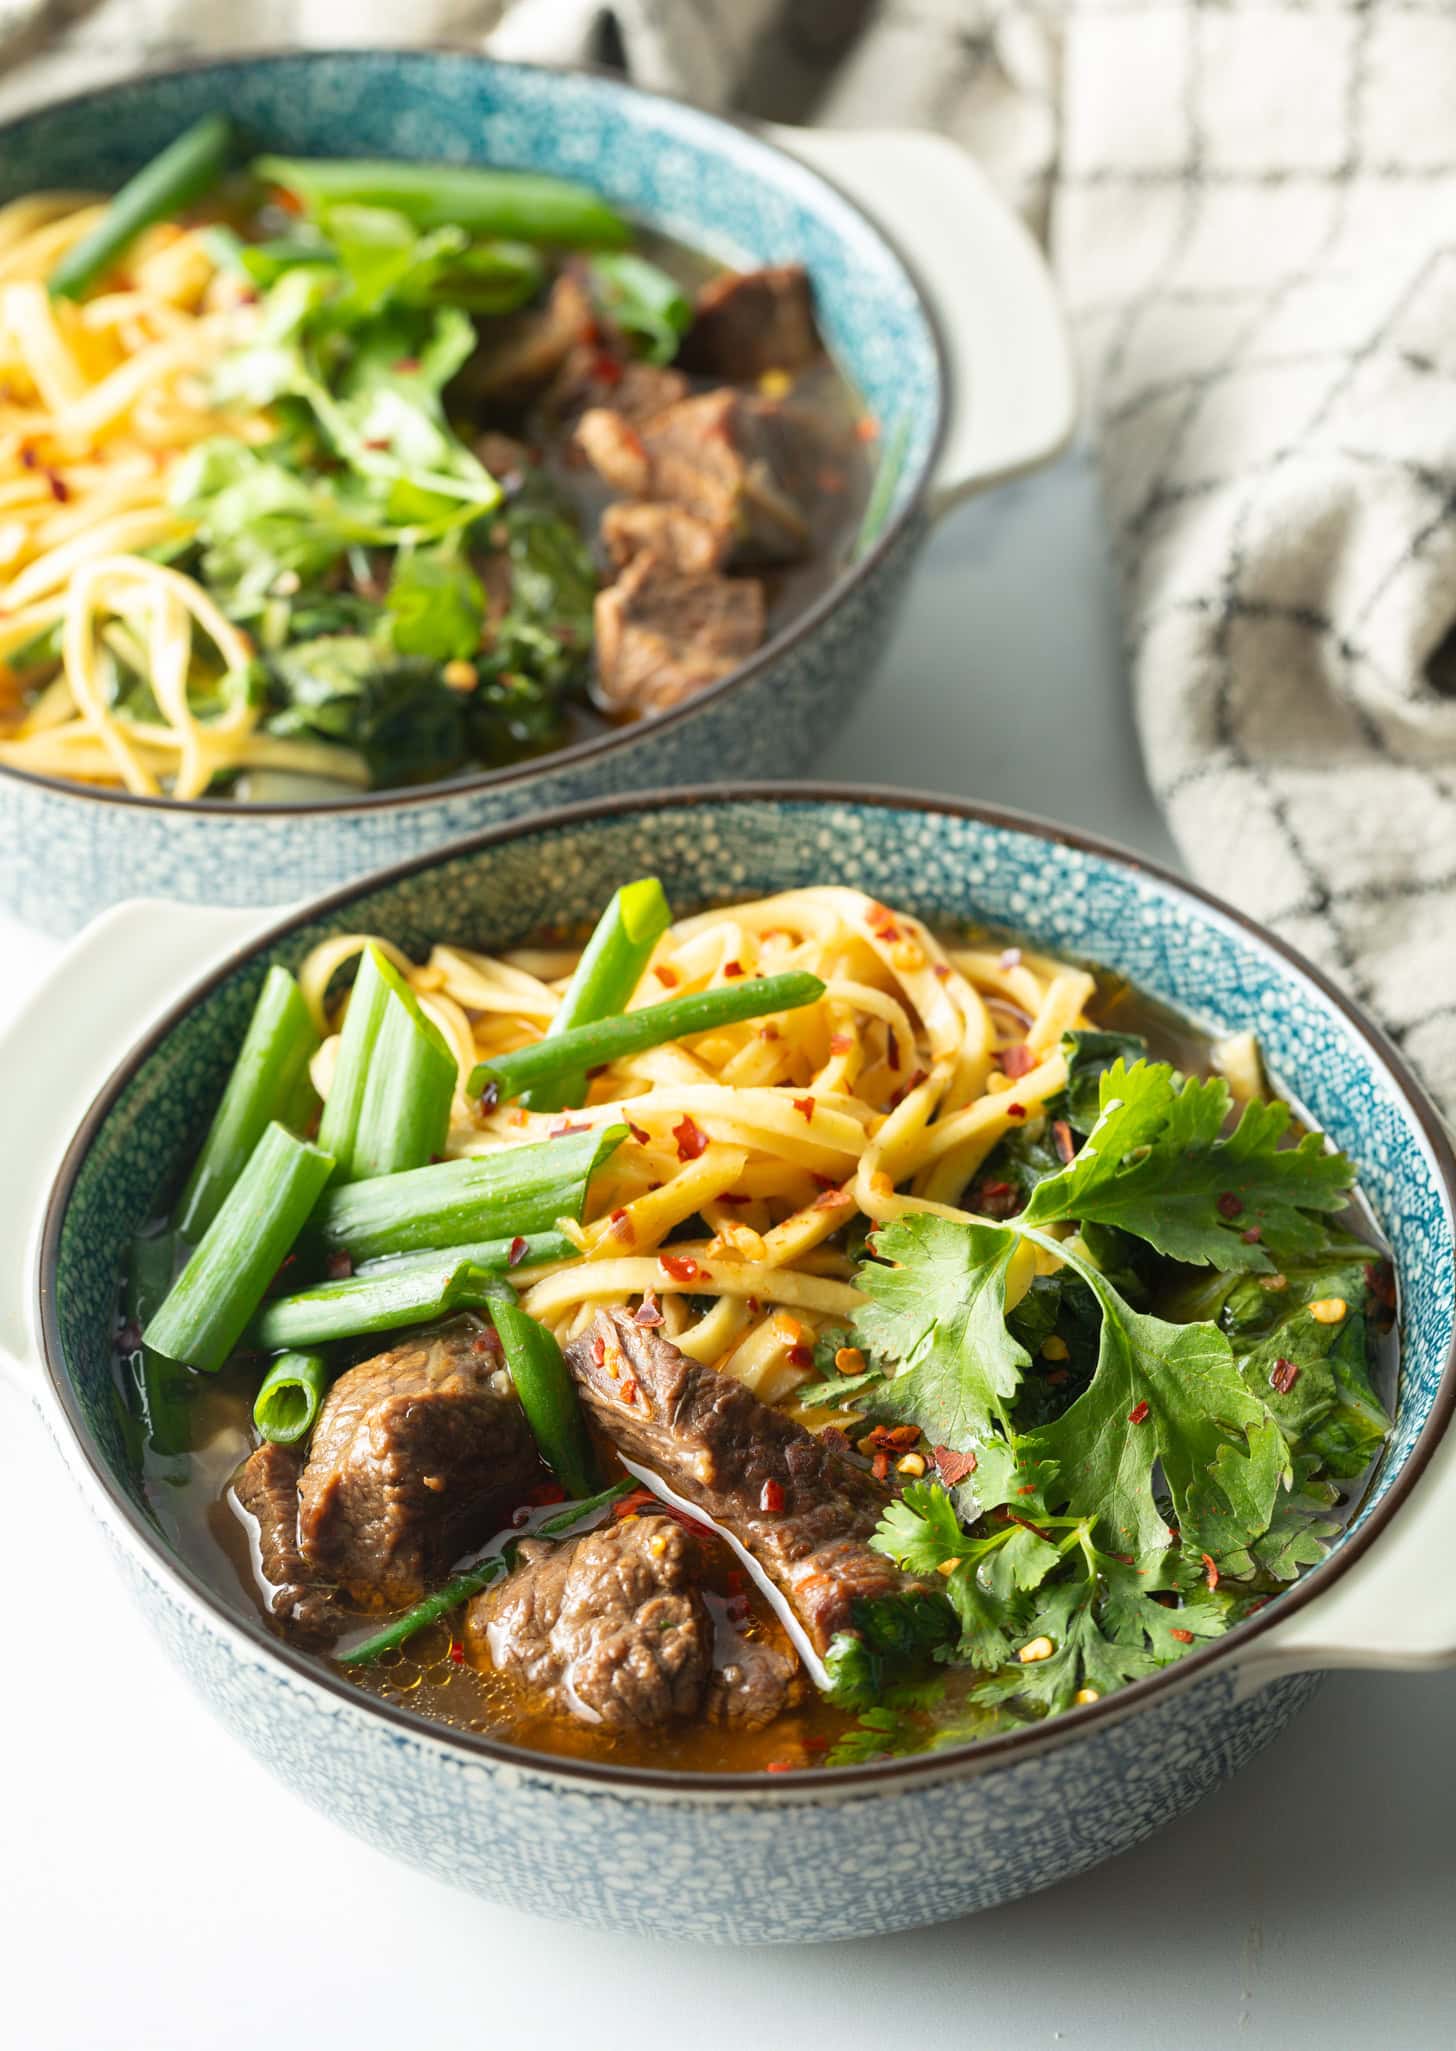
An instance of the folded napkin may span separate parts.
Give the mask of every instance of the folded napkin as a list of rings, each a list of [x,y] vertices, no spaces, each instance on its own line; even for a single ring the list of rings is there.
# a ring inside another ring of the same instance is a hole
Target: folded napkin
[[[1456,139],[1456,10],[1433,0],[1071,0],[1019,6],[996,0],[533,0],[423,0],[409,17],[415,40],[483,38],[502,55],[619,62],[645,84],[840,124],[908,122],[942,128],[971,146],[1048,239],[1072,315],[1124,588],[1130,669],[1148,770],[1191,871],[1284,934],[1376,1013],[1450,1112],[1456,1108]],[[0,0],[0,111],[192,48],[397,40],[396,0],[255,0],[248,10],[216,0]]]

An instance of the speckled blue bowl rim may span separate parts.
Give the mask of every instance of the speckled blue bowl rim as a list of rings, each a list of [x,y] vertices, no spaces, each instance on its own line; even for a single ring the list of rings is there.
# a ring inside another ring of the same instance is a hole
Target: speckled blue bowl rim
[[[245,963],[289,934],[377,890],[518,838],[688,805],[697,808],[771,801],[887,808],[952,817],[1088,853],[1142,875],[1187,899],[1205,919],[1229,925],[1309,983],[1382,1067],[1425,1141],[1449,1211],[1456,1215],[1456,1155],[1439,1114],[1397,1051],[1375,1024],[1298,951],[1212,893],[1116,843],[1012,810],[885,786],[770,782],[681,788],[584,801],[463,837],[427,854],[392,864],[307,902],[228,955],[157,1020],[105,1083],[82,1120],[59,1166],[48,1199],[35,1270],[43,1361],[52,1391],[81,1453],[113,1512],[161,1566],[222,1624],[304,1679],[410,1735],[477,1758],[606,1789],[706,1795],[761,1793],[758,1777],[649,1769],[565,1759],[439,1724],[414,1711],[369,1697],[326,1664],[297,1651],[256,1620],[235,1610],[193,1570],[166,1553],[93,1444],[67,1374],[53,1283],[67,1205],[90,1146],[136,1071],[191,1010]],[[975,1771],[1074,1741],[1180,1687],[1216,1663],[1235,1660],[1260,1636],[1325,1592],[1379,1538],[1430,1461],[1456,1410],[1456,1342],[1452,1338],[1427,1419],[1384,1495],[1330,1557],[1295,1583],[1272,1605],[1158,1673],[1034,1726],[927,1755],[780,1777],[771,1785],[787,1801],[854,1788],[892,1791],[893,1785]]]
[[[936,417],[922,459],[920,473],[871,547],[837,575],[826,591],[790,620],[748,660],[680,705],[650,718],[653,734],[678,723],[751,681],[812,633],[873,570],[921,511],[949,425],[950,358],[943,324],[917,268],[898,240],[832,177],[794,157],[750,121],[696,107],[677,96],[634,84],[601,66],[538,65],[502,60],[458,46],[420,43],[395,49],[375,46],[244,51],[181,61],[58,99],[0,124],[0,153],[13,135],[44,120],[101,106],[118,92],[177,75],[313,61],[378,61],[381,57],[446,56],[493,69],[592,78],[630,101],[670,106],[698,123],[744,137],[777,159],[786,178],[829,190],[891,254],[912,286],[933,347],[937,371]],[[645,728],[636,721],[500,768],[446,781],[334,798],[240,804],[225,798],[171,799],[85,785],[1,763],[0,774],[87,804],[98,803],[210,816],[259,818],[385,810],[500,787],[631,746]]]

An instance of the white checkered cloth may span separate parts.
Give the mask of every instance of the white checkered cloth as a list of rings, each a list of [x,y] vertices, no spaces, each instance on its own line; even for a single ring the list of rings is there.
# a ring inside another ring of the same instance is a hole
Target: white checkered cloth
[[[836,124],[913,122],[942,128],[974,147],[1038,226],[1051,199],[1051,243],[1078,336],[1124,585],[1132,677],[1149,772],[1192,871],[1297,943],[1379,1016],[1447,1107],[1456,1111],[1456,635],[1456,399],[1456,5],[1443,0],[1074,0],[1017,6],[990,0],[887,0],[836,7],[818,0],[518,0],[503,22],[497,0],[423,0],[410,17],[415,39],[485,37],[503,55],[622,57],[635,76],[714,105],[731,100],[769,36],[782,43],[785,65],[825,70],[814,115]],[[395,40],[396,0],[117,0],[0,0],[0,111],[188,48]]]

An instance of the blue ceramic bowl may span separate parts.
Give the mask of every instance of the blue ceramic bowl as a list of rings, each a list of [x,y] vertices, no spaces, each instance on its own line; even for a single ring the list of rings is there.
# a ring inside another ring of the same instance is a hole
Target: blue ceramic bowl
[[[492,162],[588,180],[631,215],[740,264],[800,259],[810,266],[825,335],[878,421],[885,476],[875,531],[838,583],[735,672],[675,711],[519,765],[444,785],[288,806],[149,800],[0,769],[0,898],[29,922],[62,933],[121,897],[151,893],[199,903],[278,904],[441,844],[449,838],[589,794],[802,771],[846,710],[884,645],[934,506],[1051,455],[1071,430],[1072,400],[1066,348],[1046,275],[1028,240],[960,151],[936,138],[803,135],[799,145],[894,223],[937,286],[924,289],[884,230],[817,172],[746,129],[600,76],[507,65],[466,53],[356,51],[251,57],[150,76],[50,107],[0,129],[0,201],[34,188],[115,186],[194,119],[222,107],[262,146],[282,152]],[[933,177],[941,206],[927,223],[922,194]]]
[[[1325,981],[1277,942],[1200,892],[1109,848],[1014,817],[896,794],[775,789],[689,792],[572,809],[377,876],[291,915],[214,966],[133,1047],[85,1115],[51,1188],[28,1286],[41,1405],[124,1563],[137,1597],[180,1666],[225,1723],[305,1798],[363,1837],[458,1885],[534,1910],[632,1930],[731,1941],[827,1939],[910,1927],[1010,1899],[1106,1859],[1181,1811],[1278,1735],[1331,1664],[1429,1664],[1456,1658],[1456,1617],[1442,1591],[1456,1537],[1456,1447],[1446,1442],[1453,1403],[1453,1156],[1438,1123],[1394,1053]],[[487,950],[519,942],[546,921],[589,919],[616,884],[650,869],[661,875],[677,911],[833,877],[935,922],[988,921],[1018,929],[1040,945],[1110,966],[1214,1031],[1257,1030],[1274,1072],[1355,1160],[1400,1277],[1403,1352],[1395,1432],[1368,1501],[1327,1562],[1232,1633],[1162,1673],[1041,1727],[927,1758],[772,1779],[663,1774],[550,1760],[384,1708],[271,1635],[243,1604],[205,1586],[171,1552],[140,1499],[111,1387],[109,1349],[122,1252],[199,1142],[268,963],[294,965],[325,935],[365,927],[420,953],[439,935]],[[31,1076],[12,1159],[45,1160],[45,1121],[109,1026],[118,1052],[137,1026],[137,992],[170,999],[238,932],[238,916],[133,907],[92,929],[0,1052],[2,1072]],[[43,1199],[19,1174],[8,1196],[17,1208]]]

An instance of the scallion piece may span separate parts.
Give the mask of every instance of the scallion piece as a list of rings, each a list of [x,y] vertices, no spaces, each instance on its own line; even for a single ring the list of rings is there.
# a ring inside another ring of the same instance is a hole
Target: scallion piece
[[[493,1089],[495,1102],[513,1098],[529,1088],[661,1045],[730,1024],[808,1005],[824,995],[824,982],[808,972],[794,971],[763,978],[753,978],[672,999],[619,1016],[600,1019],[478,1064],[469,1080],[468,1093],[476,1096]]]
[[[97,226],[66,252],[51,274],[48,287],[51,297],[75,298],[85,291],[145,229],[193,204],[216,183],[226,165],[232,142],[232,125],[220,114],[201,118],[148,163],[117,192]]]
[[[506,1363],[530,1427],[543,1458],[571,1497],[588,1495],[596,1481],[596,1463],[576,1389],[555,1336],[512,1303],[494,1301],[489,1310],[503,1346]]]
[[[425,1017],[409,984],[375,947],[364,949],[343,1025],[334,1073],[319,1128],[319,1144],[336,1159],[335,1181],[343,1183],[420,1168],[443,1149],[457,1073],[454,1058],[438,1028]]]
[[[422,1629],[457,1608],[502,1576],[513,1563],[509,1552],[495,1553],[460,1574],[365,1641],[337,1655],[338,1663],[347,1666],[367,1664],[399,1646]],[[542,1522],[531,1535],[553,1537],[568,1533],[579,1523],[640,1485],[631,1476],[584,1500],[570,1505],[553,1517]]]
[[[143,1332],[144,1343],[168,1358],[205,1371],[217,1371],[233,1350],[318,1200],[334,1164],[322,1149],[298,1139],[277,1122],[269,1125],[167,1297]]]
[[[549,1040],[579,1026],[624,1012],[641,978],[657,942],[671,922],[671,911],[659,880],[652,876],[619,887],[599,920],[573,974],[545,1038]],[[528,1109],[545,1112],[583,1103],[588,1082],[584,1071],[525,1092],[523,1100]]]
[[[545,175],[443,163],[411,163],[386,160],[304,159],[264,155],[251,167],[258,178],[298,196],[312,213],[326,221],[331,209],[343,206],[383,207],[403,215],[419,230],[455,225],[473,236],[557,245],[567,248],[620,248],[630,240],[629,224],[589,187]]]
[[[208,1133],[174,1213],[174,1228],[193,1245],[201,1238],[245,1166],[268,1124],[275,1121],[295,1129],[305,1122],[315,1103],[307,1068],[320,1042],[294,977],[277,964],[270,968],[260,991],[242,1045]]]
[[[285,1445],[300,1443],[311,1434],[329,1386],[330,1375],[324,1357],[316,1352],[287,1351],[274,1361],[260,1386],[253,1407],[253,1423],[263,1439]]]
[[[470,1264],[487,1274],[508,1276],[517,1268],[531,1268],[576,1257],[579,1249],[561,1232],[548,1231],[462,1244],[448,1249],[448,1256],[453,1262]],[[394,1275],[437,1269],[441,1255],[437,1251],[390,1256],[364,1262],[352,1271],[357,1278]]]
[[[264,1303],[247,1332],[248,1343],[263,1352],[283,1348],[304,1348],[418,1325],[460,1310],[482,1308],[497,1292],[513,1293],[503,1280],[445,1251],[430,1262],[413,1263],[393,1274],[375,1274],[332,1281]]]
[[[540,1142],[447,1161],[330,1190],[310,1226],[310,1241],[324,1252],[347,1252],[355,1266],[390,1255],[433,1251],[551,1230],[560,1217],[581,1218],[591,1174],[625,1138],[628,1128],[623,1124],[567,1134]]]

